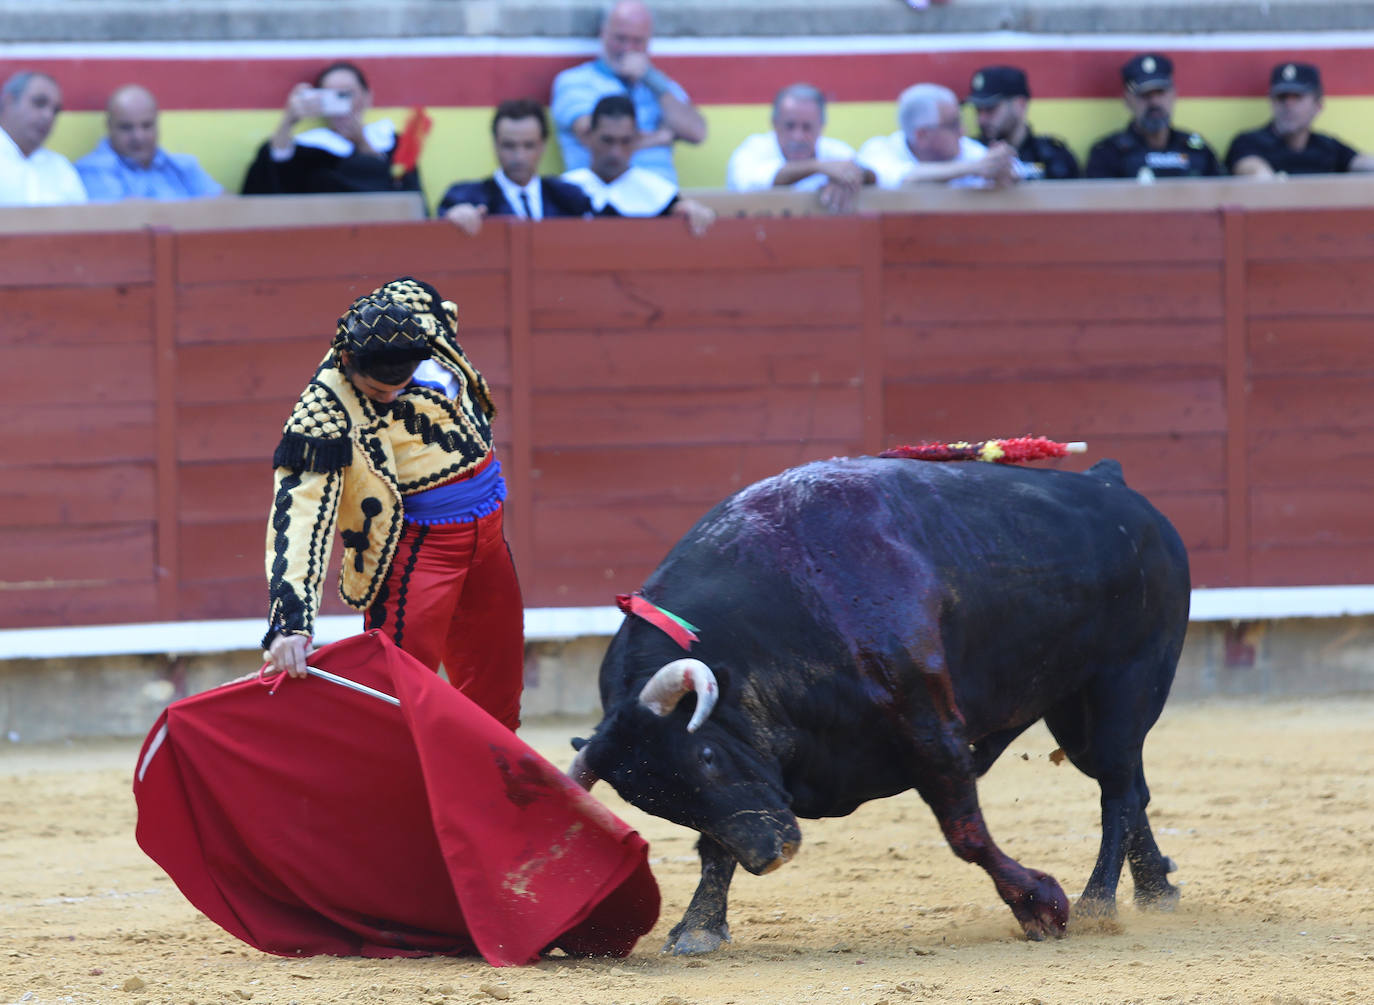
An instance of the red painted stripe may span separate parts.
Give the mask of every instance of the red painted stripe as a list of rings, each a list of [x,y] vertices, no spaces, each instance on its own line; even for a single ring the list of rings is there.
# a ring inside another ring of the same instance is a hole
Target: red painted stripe
[[[779,87],[802,80],[814,83],[838,101],[891,101],[908,84],[925,79],[944,84],[962,95],[973,72],[990,63],[1008,63],[1026,68],[1036,98],[1108,98],[1120,95],[1119,68],[1134,51],[1049,49],[934,53],[843,53],[742,56],[732,55],[661,56],[657,64],[686,87],[697,104],[767,103]],[[54,76],[63,86],[65,106],[72,110],[101,109],[109,92],[122,83],[138,82],[153,89],[166,109],[246,109],[279,107],[293,82],[309,79],[324,65],[318,58],[276,57],[187,59],[133,58],[49,58],[27,61],[0,60],[0,80],[19,68],[39,69]],[[554,75],[585,58],[565,55],[399,55],[360,58],[356,61],[370,77],[377,103],[390,106],[489,107],[508,97],[529,96],[547,101]],[[1353,48],[1278,52],[1270,50],[1183,51],[1173,54],[1179,91],[1185,97],[1251,97],[1264,95],[1273,64],[1290,58],[1320,65],[1329,96],[1374,94],[1369,68],[1374,52]]]

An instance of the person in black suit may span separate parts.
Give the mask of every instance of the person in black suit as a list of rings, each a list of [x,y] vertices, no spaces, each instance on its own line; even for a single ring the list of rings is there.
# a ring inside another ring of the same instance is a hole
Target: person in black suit
[[[459,182],[449,188],[439,203],[437,215],[452,222],[469,235],[477,235],[487,215],[508,215],[538,220],[548,217],[590,217],[594,207],[585,192],[574,184],[555,178],[537,176],[537,171],[547,143],[549,128],[544,107],[528,98],[503,101],[496,109],[491,126],[496,156],[500,166],[491,177],[479,181]]]

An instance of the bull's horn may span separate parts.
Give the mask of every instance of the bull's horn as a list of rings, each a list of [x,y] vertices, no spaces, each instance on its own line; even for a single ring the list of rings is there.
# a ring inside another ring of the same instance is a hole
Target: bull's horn
[[[586,750],[585,746],[577,752],[573,761],[566,773],[569,778],[585,790],[589,791],[599,778],[586,762]]]
[[[662,666],[645,685],[640,694],[639,702],[661,717],[668,715],[688,691],[697,692],[697,706],[687,728],[689,732],[695,732],[710,714],[718,697],[719,689],[715,676],[709,666],[697,659],[682,658]]]

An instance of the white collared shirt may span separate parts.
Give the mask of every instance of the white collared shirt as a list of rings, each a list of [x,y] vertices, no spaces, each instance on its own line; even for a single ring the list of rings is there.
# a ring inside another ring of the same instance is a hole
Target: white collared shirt
[[[516,216],[526,217],[526,212],[519,195],[522,191],[526,194],[529,204],[529,213],[528,218],[536,220],[543,219],[544,215],[542,204],[542,190],[539,177],[535,176],[522,188],[509,179],[499,167],[493,176]]]
[[[654,217],[662,214],[678,194],[677,186],[649,169],[631,166],[625,172],[609,183],[605,182],[589,168],[579,168],[564,173],[561,178],[580,187],[589,197],[595,210],[599,212],[610,204],[620,215],[630,217]]]
[[[878,187],[885,189],[900,189],[905,178],[919,162],[909,147],[904,133],[900,130],[889,135],[873,137],[860,147],[857,157],[858,163],[874,172]],[[959,153],[954,159],[955,163],[979,160],[987,154],[987,147],[981,143],[963,135],[960,139]],[[951,187],[988,187],[993,183],[978,175],[964,175],[945,183]]]
[[[759,191],[773,187],[773,180],[786,161],[775,132],[750,135],[732,154],[727,165],[726,186],[732,191]],[[817,140],[814,159],[821,161],[854,161],[856,152],[847,143],[835,138],[822,135]],[[829,180],[828,176],[819,172],[791,184],[790,188],[801,191],[814,191],[823,188]]]
[[[41,146],[26,158],[5,129],[0,128],[0,205],[50,205],[84,203],[88,201],[86,191],[77,171],[67,158],[56,152]]]

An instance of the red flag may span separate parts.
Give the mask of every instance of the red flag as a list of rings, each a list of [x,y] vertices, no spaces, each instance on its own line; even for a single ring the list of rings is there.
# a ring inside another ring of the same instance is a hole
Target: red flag
[[[398,179],[416,169],[425,142],[432,128],[433,123],[425,108],[416,106],[412,111],[396,143],[391,166],[393,177]]]
[[[321,648],[310,663],[375,693],[365,693],[320,678],[282,679],[270,690],[255,679],[233,682],[169,705],[143,744],[133,788],[138,808],[136,839],[198,909],[235,936],[265,952],[286,956],[327,954],[381,957],[479,953],[494,965],[524,964],[553,946],[578,955],[626,955],[657,920],[659,897],[641,837],[466,697],[375,631]]]

